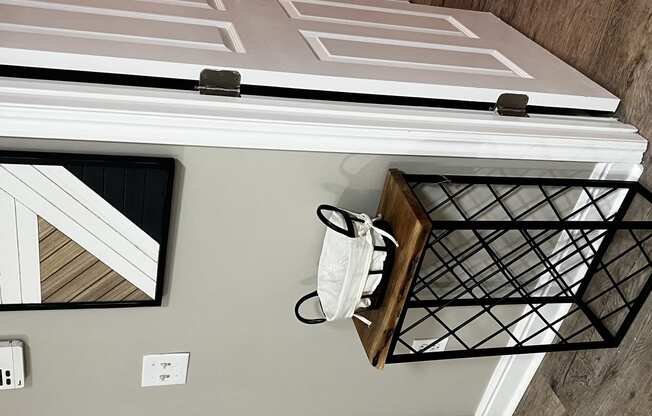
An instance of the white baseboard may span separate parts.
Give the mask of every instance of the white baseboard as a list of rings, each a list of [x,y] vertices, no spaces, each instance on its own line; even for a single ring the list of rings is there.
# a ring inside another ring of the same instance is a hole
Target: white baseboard
[[[545,355],[544,353],[536,354],[506,356],[501,358],[491,378],[483,396],[475,412],[475,416],[511,416],[514,412],[536,372]]]

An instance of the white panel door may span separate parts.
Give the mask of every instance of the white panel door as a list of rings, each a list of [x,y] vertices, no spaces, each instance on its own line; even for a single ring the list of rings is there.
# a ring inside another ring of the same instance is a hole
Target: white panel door
[[[504,92],[526,92],[532,105],[613,111],[619,103],[617,98],[491,14],[478,12],[416,5],[394,0],[57,0],[0,0],[0,64],[6,64],[195,79],[203,68],[235,69],[241,72],[245,84],[305,89],[487,102],[493,102]]]

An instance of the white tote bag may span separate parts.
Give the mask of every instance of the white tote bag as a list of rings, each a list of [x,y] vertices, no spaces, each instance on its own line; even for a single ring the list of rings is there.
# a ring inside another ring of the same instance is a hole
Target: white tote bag
[[[319,263],[317,291],[307,294],[298,301],[295,307],[295,315],[302,323],[315,324],[354,317],[368,325],[372,324],[365,318],[355,313],[358,309],[375,308],[380,304],[393,263],[394,249],[399,245],[390,233],[391,229],[387,223],[378,218],[371,219],[368,215],[355,213],[327,205],[320,205],[316,214],[327,227]],[[324,317],[311,319],[303,317],[300,313],[302,303],[314,297],[318,297]]]

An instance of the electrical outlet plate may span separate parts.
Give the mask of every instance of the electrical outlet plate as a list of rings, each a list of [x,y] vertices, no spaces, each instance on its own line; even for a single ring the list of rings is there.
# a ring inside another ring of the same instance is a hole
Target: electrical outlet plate
[[[20,389],[24,387],[24,360],[23,345],[22,341],[16,340],[10,341],[0,341],[0,390],[7,390]]]
[[[412,347],[415,351],[426,352],[440,352],[445,350],[448,341],[448,337],[447,337],[433,345],[426,350],[421,351],[429,345],[436,341],[437,338],[419,339],[414,339],[412,343]]]
[[[190,353],[171,353],[167,354],[158,354],[144,355],[143,362],[141,386],[143,387],[162,386],[186,384],[187,374]]]

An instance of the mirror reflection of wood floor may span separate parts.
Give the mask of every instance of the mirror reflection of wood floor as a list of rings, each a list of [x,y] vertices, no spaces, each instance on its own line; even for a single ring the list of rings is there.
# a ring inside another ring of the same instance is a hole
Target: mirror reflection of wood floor
[[[493,13],[567,62],[621,98],[622,102],[617,114],[622,121],[637,126],[645,137],[652,140],[652,0],[413,0],[414,3],[488,11]],[[599,350],[548,354],[516,411],[516,416],[635,416],[652,414],[652,298],[647,303],[635,321],[626,338],[618,349]],[[650,156],[648,151],[645,170],[642,181],[648,188],[652,187],[652,170],[649,166]],[[637,218],[651,218],[649,212],[639,212]]]

